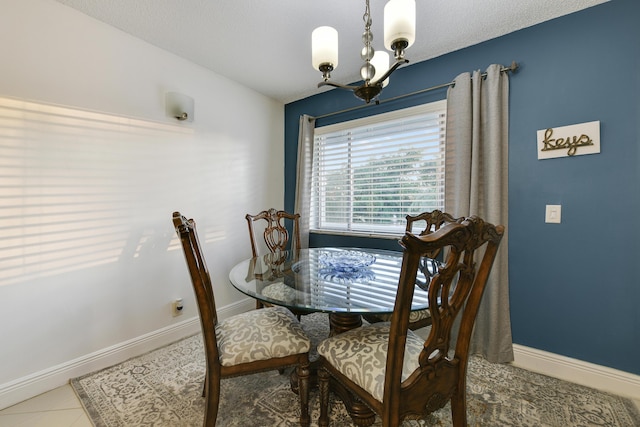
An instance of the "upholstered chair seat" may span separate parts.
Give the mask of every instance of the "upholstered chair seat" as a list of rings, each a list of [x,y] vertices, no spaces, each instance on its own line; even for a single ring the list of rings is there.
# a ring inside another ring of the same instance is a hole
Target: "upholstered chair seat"
[[[265,297],[280,301],[284,301],[289,302],[294,301],[298,296],[298,291],[285,284],[281,282],[277,282],[271,284],[267,286],[262,290],[261,294]]]
[[[343,373],[352,381],[367,391],[378,401],[382,402],[389,338],[390,322],[382,322],[369,326],[360,327],[326,339],[321,342],[317,348],[318,353],[330,364]],[[407,335],[401,380],[406,380],[415,370],[419,368],[418,357],[424,346],[424,339],[409,329]]]
[[[290,311],[283,307],[275,306],[240,314],[219,322],[215,327],[218,343],[220,364],[224,366],[230,366],[257,361],[284,357],[289,355],[305,353],[309,351],[311,346],[310,340],[304,333],[300,324]]]

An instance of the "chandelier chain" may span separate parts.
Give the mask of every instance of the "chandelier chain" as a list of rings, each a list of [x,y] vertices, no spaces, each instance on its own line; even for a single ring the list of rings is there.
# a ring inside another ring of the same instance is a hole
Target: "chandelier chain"
[[[370,12],[370,7],[369,0],[366,0],[365,12],[363,16],[363,20],[365,24],[365,29],[369,31],[372,23]]]
[[[371,60],[375,52],[372,46],[373,35],[370,28],[372,23],[369,0],[365,0],[365,12],[363,16],[363,20],[365,24],[365,29],[362,37],[364,45],[364,49],[362,50],[361,57],[365,62],[361,69],[361,76],[367,86],[375,73],[375,69],[371,63]]]

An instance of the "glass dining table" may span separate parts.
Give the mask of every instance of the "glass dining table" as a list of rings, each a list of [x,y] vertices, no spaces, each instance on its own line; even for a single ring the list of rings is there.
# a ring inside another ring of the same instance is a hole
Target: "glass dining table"
[[[329,316],[331,334],[336,334],[362,325],[362,315],[388,314],[393,312],[402,261],[402,252],[377,249],[322,247],[270,253],[242,261],[230,270],[229,279],[233,286],[241,292],[264,303],[288,307],[296,313],[327,312]],[[422,269],[417,276],[412,310],[428,309],[425,272],[429,270]]]

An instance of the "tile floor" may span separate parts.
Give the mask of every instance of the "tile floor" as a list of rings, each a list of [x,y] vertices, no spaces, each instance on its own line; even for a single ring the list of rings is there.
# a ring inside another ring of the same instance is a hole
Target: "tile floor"
[[[0,427],[93,427],[70,385],[65,385],[0,411]],[[636,400],[635,404],[640,410],[640,400]]]
[[[71,386],[67,385],[55,389],[0,411],[0,427],[92,427],[93,425],[87,416],[81,404]]]

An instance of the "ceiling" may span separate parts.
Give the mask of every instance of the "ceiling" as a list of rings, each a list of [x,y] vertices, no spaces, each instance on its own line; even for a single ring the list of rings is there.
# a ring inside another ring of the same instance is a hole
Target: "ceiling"
[[[332,80],[346,84],[360,80],[359,74],[362,43],[364,0],[271,0],[56,0],[101,21],[284,103],[294,101],[326,90],[316,88],[322,74],[311,66],[311,31],[319,25],[335,26],[339,33],[339,67],[332,72]],[[407,50],[406,57],[413,63],[432,58],[564,15],[602,3],[608,0],[417,0],[417,32],[415,44]],[[372,31],[374,35],[374,47],[382,49],[383,29],[383,9],[387,0],[371,0]]]

